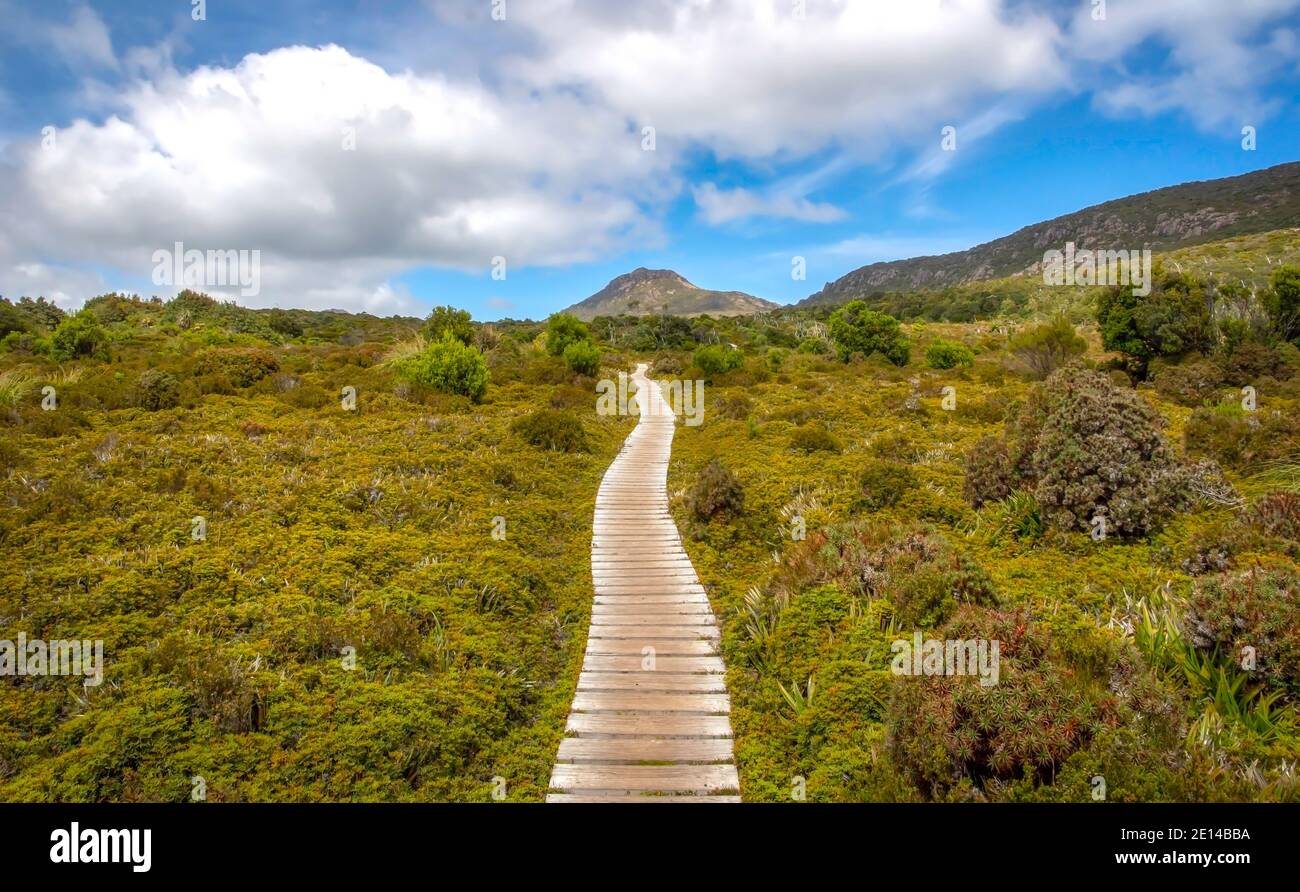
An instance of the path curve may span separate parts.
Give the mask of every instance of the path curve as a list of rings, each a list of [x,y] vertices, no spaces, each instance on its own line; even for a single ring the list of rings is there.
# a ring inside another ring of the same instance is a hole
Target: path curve
[[[639,421],[605,474],[596,501],[591,559],[594,595],[591,624],[581,676],[551,778],[547,802],[740,801],[723,664],[715,649],[720,635],[707,596],[684,549],[668,508],[666,477],[676,419],[663,400],[646,399],[655,383],[646,377],[647,365],[641,363],[631,377],[641,411]]]

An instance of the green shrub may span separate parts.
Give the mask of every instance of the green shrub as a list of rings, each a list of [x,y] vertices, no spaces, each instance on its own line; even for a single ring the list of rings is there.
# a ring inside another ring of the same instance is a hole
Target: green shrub
[[[563,352],[563,357],[570,369],[579,374],[590,376],[595,376],[599,370],[601,359],[601,354],[598,348],[590,340],[573,342],[568,345]]]
[[[964,462],[965,475],[963,494],[972,506],[978,508],[987,502],[1001,501],[1010,495],[1016,477],[1006,442],[1001,437],[985,436],[966,454]]]
[[[743,394],[732,395],[725,393],[714,399],[711,409],[718,417],[741,421],[746,419],[752,414],[754,406],[751,399]]]
[[[1288,378],[1288,371],[1278,350],[1272,346],[1255,341],[1247,340],[1221,352],[1219,362],[1223,382],[1234,387],[1239,387],[1254,384],[1265,378]]]
[[[559,409],[575,409],[590,406],[593,400],[593,394],[591,389],[576,383],[558,385],[552,392],[549,401],[550,408]]]
[[[50,339],[51,349],[51,357],[57,361],[64,361],[84,357],[93,357],[107,359],[107,336],[92,311],[84,309],[74,315],[65,317],[54,331]]]
[[[860,499],[863,506],[872,511],[895,506],[909,490],[915,489],[918,485],[917,477],[907,466],[891,462],[876,461],[868,464],[859,477]]]
[[[1044,531],[1041,509],[1032,493],[1016,490],[997,503],[991,519],[990,540],[997,542],[1004,534],[1023,541],[1032,541],[1041,537]]]
[[[1264,303],[1275,328],[1281,336],[1289,340],[1300,334],[1300,269],[1292,265],[1283,265],[1273,270],[1270,279],[1270,288],[1265,297]]]
[[[1106,514],[1108,533],[1120,536],[1142,535],[1158,527],[1167,516],[1184,506],[1186,495],[1176,479],[1174,457],[1161,432],[1162,420],[1157,412],[1134,390],[1118,387],[1102,375],[1084,370],[1059,370],[1043,386],[1049,413],[1036,437],[1031,463],[1035,484],[1033,492],[1041,507],[1044,520],[1059,529],[1089,530],[1094,516]]]
[[[853,300],[838,309],[830,316],[829,323],[830,333],[841,358],[846,361],[856,352],[866,356],[879,353],[896,366],[906,365],[910,357],[910,348],[897,319],[870,309],[864,300]]]
[[[1293,444],[1300,427],[1289,412],[1259,409],[1252,411],[1245,410],[1237,399],[1229,399],[1216,405],[1197,408],[1184,426],[1184,447],[1189,455],[1204,455],[1215,459],[1223,466],[1239,469],[1255,468],[1271,460],[1282,458],[1294,450]]]
[[[656,356],[651,366],[651,374],[655,376],[674,376],[679,375],[684,371],[685,365],[680,356],[672,353],[662,353]]]
[[[1279,537],[1300,544],[1300,494],[1288,491],[1274,491],[1263,496],[1250,506],[1244,517],[1245,522],[1251,527],[1266,535]]]
[[[195,370],[200,375],[222,377],[236,388],[248,387],[279,370],[279,364],[276,358],[271,352],[256,348],[217,348],[206,352],[200,357]]]
[[[743,513],[745,497],[743,488],[736,476],[715,457],[703,467],[687,496],[687,504],[695,517],[707,522],[715,517],[735,517]]]
[[[0,337],[4,337],[12,333],[27,333],[33,325],[26,315],[15,307],[6,299],[0,297]]]
[[[449,333],[456,339],[468,346],[474,339],[474,329],[469,312],[449,306],[438,306],[433,309],[421,328],[421,333],[427,340],[435,342],[440,341],[445,333]]]
[[[942,799],[968,785],[971,790],[991,790],[998,785],[1027,780],[1035,784],[1050,784],[1063,763],[1109,727],[1115,727],[1157,697],[1154,679],[1144,676],[1122,700],[1104,686],[1086,684],[1074,666],[1053,651],[1048,632],[1025,615],[968,607],[957,614],[933,637],[945,640],[998,642],[998,683],[984,687],[974,678],[951,675],[896,676],[886,718],[889,731],[890,756],[899,770],[929,799]]]
[[[806,453],[823,452],[838,453],[842,451],[842,445],[839,440],[822,425],[813,423],[799,427],[791,434],[790,443],[792,448]]]
[[[15,307],[30,320],[33,325],[47,331],[53,331],[66,318],[66,314],[57,305],[43,297],[33,299],[29,297],[21,297]]]
[[[914,462],[921,457],[922,451],[910,436],[903,432],[895,430],[886,430],[873,439],[868,447],[871,454],[879,458],[909,463]]]
[[[806,337],[799,342],[797,348],[797,352],[802,354],[819,355],[825,355],[832,352],[832,347],[825,339],[817,337]]]
[[[1162,367],[1154,376],[1154,383],[1157,391],[1162,397],[1186,406],[1198,406],[1210,399],[1220,390],[1223,382],[1223,373],[1219,364],[1208,358],[1199,358],[1192,361]]]
[[[1218,652],[1230,662],[1240,664],[1248,647],[1253,648],[1257,671],[1273,685],[1287,689],[1294,696],[1300,693],[1300,574],[1295,567],[1278,565],[1199,578],[1193,588],[1184,619],[1184,628],[1194,647],[1206,653]]]
[[[944,340],[936,340],[927,347],[926,354],[927,363],[931,368],[947,370],[962,366],[971,366],[974,361],[974,354],[969,348],[960,343]]]
[[[179,383],[173,375],[157,369],[149,369],[141,374],[137,387],[137,402],[141,407],[150,411],[156,411],[176,407],[180,400],[180,392]]]
[[[1087,341],[1077,334],[1073,325],[1064,317],[1058,317],[1050,322],[1022,330],[1009,339],[1008,350],[1015,365],[1028,376],[1037,380],[1044,380],[1055,371],[1086,351]]]
[[[726,345],[715,344],[701,347],[694,352],[694,363],[700,370],[709,375],[720,375],[740,367],[743,363],[743,354],[739,351]]]
[[[1097,315],[1105,349],[1126,354],[1130,370],[1136,378],[1145,378],[1150,361],[1157,357],[1177,357],[1196,351],[1207,352],[1213,347],[1217,334],[1203,282],[1189,274],[1167,272],[1158,265],[1152,275],[1152,292],[1145,296],[1134,295],[1131,285],[1116,285],[1105,290],[1098,300]]]
[[[1172,513],[1185,505],[1188,497],[1178,478],[1174,457],[1161,432],[1162,421],[1158,413],[1133,390],[1118,386],[1102,374],[1071,366],[1055,372],[1046,382],[1035,386],[1016,419],[1007,425],[1006,457],[991,444],[983,441],[967,456],[966,496],[975,505],[1008,495],[1012,488],[1031,490],[1046,524],[1061,530],[1090,531],[1094,517],[1105,515],[1108,534],[1122,537],[1142,535],[1156,528]]]
[[[887,599],[898,628],[930,627],[942,622],[962,604],[992,605],[998,600],[991,580],[979,565],[956,550],[947,539],[925,527],[900,528],[894,523],[875,521],[833,526],[823,532],[809,533],[806,540],[790,547],[773,581],[774,588],[792,595],[832,581],[851,594],[868,599]]]
[[[269,328],[289,339],[301,337],[304,332],[304,327],[292,312],[278,308],[269,311],[267,315]]]
[[[575,316],[565,313],[557,313],[550,317],[547,326],[545,345],[546,351],[550,356],[562,356],[571,343],[591,340],[590,333],[587,326]]]
[[[444,331],[439,341],[432,343],[421,352],[398,360],[395,364],[398,375],[406,380],[447,393],[465,396],[476,402],[480,401],[486,392],[490,376],[483,356],[477,349],[462,342],[449,331]]]
[[[570,453],[591,451],[588,435],[579,418],[566,411],[551,409],[541,409],[514,421],[511,426],[512,432],[531,444],[544,449]]]

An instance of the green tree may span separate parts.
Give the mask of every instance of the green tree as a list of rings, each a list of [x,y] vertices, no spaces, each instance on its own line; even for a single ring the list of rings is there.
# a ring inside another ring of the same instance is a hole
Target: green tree
[[[1115,285],[1104,291],[1098,301],[1097,316],[1105,348],[1125,354],[1129,361],[1129,370],[1136,378],[1145,379],[1150,361],[1157,357],[1178,357],[1194,351],[1207,352],[1214,346],[1216,334],[1210,305],[1202,283],[1194,277],[1184,273],[1166,273],[1158,266],[1154,272],[1152,292],[1146,296],[1134,295],[1132,285]]]
[[[587,326],[576,317],[566,313],[556,313],[548,321],[546,340],[546,350],[549,355],[556,356],[562,356],[569,345],[575,342],[590,340],[590,333]]]
[[[930,344],[926,351],[926,360],[930,367],[937,369],[951,369],[961,366],[971,366],[974,361],[974,354],[969,348],[962,344],[947,340],[939,339]]]
[[[445,333],[449,332],[457,339],[468,346],[472,341],[474,333],[470,312],[450,306],[438,306],[433,308],[423,325],[421,330],[424,337],[431,341],[439,341]]]
[[[910,357],[910,348],[897,319],[870,309],[864,300],[853,300],[831,314],[829,321],[830,333],[842,360],[847,361],[855,352],[867,356],[878,352],[894,365],[905,366]]]
[[[708,345],[699,348],[694,354],[694,363],[705,373],[711,375],[722,374],[737,368],[743,363],[743,356],[740,351],[726,345]]]
[[[6,299],[0,297],[0,338],[12,332],[25,332],[29,330],[30,324],[28,317],[15,307]]]
[[[1060,316],[1049,322],[1022,330],[1009,339],[1008,348],[1014,362],[1030,377],[1039,380],[1046,379],[1055,370],[1086,351],[1087,343],[1083,337],[1079,336],[1067,318]]]
[[[1300,334],[1300,268],[1284,264],[1273,271],[1270,282],[1271,288],[1265,299],[1266,307],[1277,331],[1285,338],[1289,340]]]
[[[289,339],[300,337],[304,331],[303,326],[293,314],[285,310],[277,308],[271,310],[268,314],[268,324],[271,329]]]
[[[59,324],[51,338],[51,357],[60,361],[89,356],[107,357],[107,337],[103,329],[98,323],[92,311],[84,309],[74,315],[66,317]]]
[[[17,304],[18,309],[25,313],[38,325],[45,329],[51,330],[57,327],[66,315],[58,306],[42,297],[34,299],[27,297],[22,297]]]
[[[599,349],[589,340],[571,342],[565,349],[563,355],[564,360],[573,371],[583,375],[594,376],[599,370],[601,355]]]
[[[398,375],[407,380],[441,391],[465,396],[476,402],[480,401],[486,392],[489,381],[489,374],[484,358],[479,350],[463,343],[449,331],[444,331],[440,340],[429,345],[424,351],[401,360],[397,365]]]

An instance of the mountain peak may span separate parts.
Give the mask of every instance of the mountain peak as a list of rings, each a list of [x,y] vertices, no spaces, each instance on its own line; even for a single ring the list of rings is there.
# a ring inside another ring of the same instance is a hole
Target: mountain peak
[[[614,279],[605,287],[632,287],[646,283],[658,283],[697,290],[701,290],[675,271],[668,269],[651,269],[644,267],[639,267]]]
[[[724,316],[748,315],[773,308],[777,304],[737,291],[714,291],[698,287],[674,270],[641,267],[616,277],[597,293],[566,310],[586,321],[601,315],[631,315],[638,316],[668,314],[688,317],[701,315]]]

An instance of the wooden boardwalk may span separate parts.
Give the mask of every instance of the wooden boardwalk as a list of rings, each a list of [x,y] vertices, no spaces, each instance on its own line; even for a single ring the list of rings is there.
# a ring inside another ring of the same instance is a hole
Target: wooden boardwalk
[[[642,363],[632,377],[642,411],[638,424],[607,471],[597,496],[591,561],[595,597],[584,663],[550,783],[549,802],[740,802],[738,778],[733,756],[723,660],[715,653],[719,633],[712,610],[667,508],[666,477],[676,419],[665,405],[658,413],[646,410],[651,382]]]

